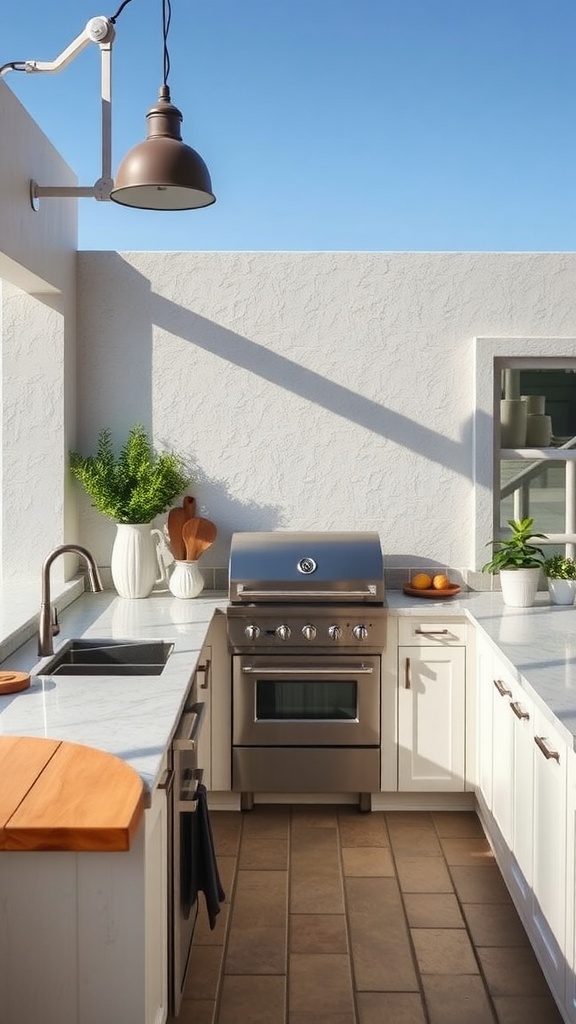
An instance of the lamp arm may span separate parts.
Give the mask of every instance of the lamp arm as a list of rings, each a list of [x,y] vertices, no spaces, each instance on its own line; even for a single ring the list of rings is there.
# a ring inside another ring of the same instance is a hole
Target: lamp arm
[[[112,163],[111,144],[111,56],[112,46],[115,36],[115,30],[111,20],[104,16],[98,16],[89,20],[83,31],[52,61],[41,61],[29,60],[21,62],[12,62],[0,68],[0,77],[12,70],[19,70],[28,73],[55,73],[65,69],[91,42],[99,45],[101,56],[101,176],[92,187],[61,187],[39,186],[34,180],[30,184],[30,197],[33,208],[37,210],[39,198],[44,197],[92,196],[100,200],[109,200],[113,183],[111,168]]]

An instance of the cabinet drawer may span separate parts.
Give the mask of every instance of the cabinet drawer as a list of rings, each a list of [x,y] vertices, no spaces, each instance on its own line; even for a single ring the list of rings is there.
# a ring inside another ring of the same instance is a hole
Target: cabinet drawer
[[[427,646],[465,645],[467,637],[467,624],[464,620],[435,619],[426,619],[413,616],[399,617],[399,628],[398,641],[400,645]]]

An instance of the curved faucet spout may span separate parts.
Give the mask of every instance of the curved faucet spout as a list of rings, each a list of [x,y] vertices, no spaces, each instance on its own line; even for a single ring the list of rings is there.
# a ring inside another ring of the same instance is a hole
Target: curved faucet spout
[[[60,631],[56,608],[51,607],[50,582],[50,569],[56,558],[65,553],[76,553],[84,559],[87,566],[90,585],[93,592],[103,591],[103,587],[97,565],[93,556],[89,550],[82,546],[74,544],[63,544],[53,549],[45,558],[42,568],[42,592],[39,624],[38,647],[38,655],[43,656],[54,653],[53,638]]]

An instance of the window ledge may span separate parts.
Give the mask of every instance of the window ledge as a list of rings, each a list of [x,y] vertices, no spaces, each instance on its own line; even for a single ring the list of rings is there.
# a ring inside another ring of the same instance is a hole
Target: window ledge
[[[41,598],[40,580],[34,583],[14,582],[7,582],[0,586],[0,662],[4,661],[21,646],[33,637],[38,628],[38,620]],[[52,583],[52,599],[58,610],[61,611],[84,593],[84,577],[78,577],[70,581],[60,584]]]

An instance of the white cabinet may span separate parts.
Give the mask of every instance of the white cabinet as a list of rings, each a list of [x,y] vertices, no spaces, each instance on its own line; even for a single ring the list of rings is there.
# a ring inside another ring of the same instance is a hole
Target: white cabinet
[[[152,795],[151,804],[145,815],[145,974],[146,1024],[160,1024],[167,1019],[168,1007],[168,815],[166,790],[162,787],[164,776]]]
[[[404,619],[399,625],[398,670],[398,787],[400,791],[463,791],[465,787],[466,677],[466,623],[425,619]]]
[[[576,1023],[576,753],[570,749],[567,753],[567,813],[566,817],[567,827],[566,859],[567,867],[566,908],[566,949],[567,953],[566,990],[566,997],[565,1001],[569,1020]]]

